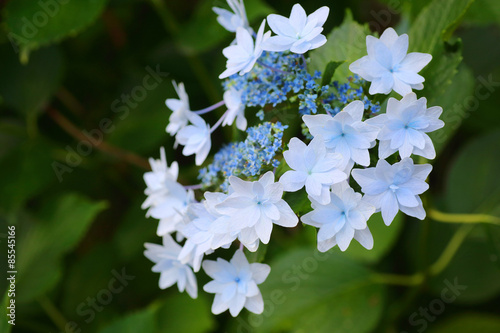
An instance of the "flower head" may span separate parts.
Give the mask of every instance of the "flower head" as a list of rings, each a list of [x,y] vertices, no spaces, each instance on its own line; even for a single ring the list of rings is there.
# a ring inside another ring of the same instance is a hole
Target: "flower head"
[[[312,136],[316,136],[321,135],[327,148],[333,152],[338,153],[344,158],[343,166],[352,166],[352,161],[367,167],[370,163],[369,148],[373,147],[379,129],[362,121],[364,106],[363,102],[359,101],[354,101],[349,104],[340,112],[332,117],[324,114],[316,115],[306,115],[302,117]]]
[[[438,119],[442,112],[442,107],[435,107],[427,108],[427,101],[424,97],[417,100],[416,93],[411,93],[403,97],[401,101],[391,98],[388,101],[386,114],[379,115],[366,121],[369,124],[379,127],[380,131],[377,137],[380,141],[379,150],[379,158],[384,159],[396,152],[399,151],[401,158],[410,157],[411,154],[419,155],[429,159],[435,158],[436,154],[432,141],[426,133],[434,131],[444,126],[444,122]]]
[[[319,228],[318,235],[318,250],[324,253],[336,245],[343,251],[345,251],[354,237],[362,246],[368,249],[372,249],[373,245],[373,239],[366,222],[375,211],[375,207],[363,200],[361,194],[357,193],[351,188],[347,188],[330,194],[331,198],[329,205],[323,205],[311,198],[313,211],[306,214],[301,218],[302,222]]]
[[[235,231],[239,233],[238,239],[248,248],[252,250],[256,250],[256,242],[261,241],[265,244],[269,242],[273,226],[273,223],[285,227],[292,227],[296,226],[298,222],[298,218],[288,204],[282,199],[283,189],[283,185],[279,183],[274,183],[274,174],[270,171],[265,174],[256,182],[245,181],[233,176],[229,177],[231,195],[221,203],[215,206],[220,213],[231,217],[230,231]]]
[[[379,39],[372,36],[366,36],[366,42],[368,55],[352,63],[348,68],[354,73],[358,74],[366,80],[372,82],[369,91],[370,94],[388,94],[393,90],[402,96],[412,92],[412,89],[421,90],[425,79],[417,73],[431,61],[432,57],[430,54],[415,52],[407,54],[408,48],[408,35],[404,34],[400,36],[391,28],[387,28]]]
[[[184,215],[189,204],[195,201],[194,198],[194,194],[192,190],[186,190],[180,183],[168,180],[164,183],[167,193],[168,194],[164,196],[161,201],[149,209],[147,215],[160,220],[158,225],[157,232],[158,236],[161,236],[178,231],[180,225],[184,220]]]
[[[425,181],[432,169],[430,164],[414,165],[412,158],[404,158],[402,161],[391,165],[384,160],[379,160],[376,167],[364,169],[356,169],[352,171],[352,176],[361,187],[365,194],[364,198],[376,207],[377,211],[381,211],[383,219],[386,225],[390,225],[399,210],[408,215],[423,220],[426,214],[419,195],[426,191],[429,187]]]
[[[164,149],[163,146],[160,150],[160,157],[159,161],[152,158],[148,159],[152,169],[152,171],[144,173],[144,180],[147,186],[145,193],[148,196],[140,208],[144,209],[155,206],[163,201],[168,192],[167,181],[171,181],[176,182],[178,177],[179,168],[177,162],[172,162],[171,166],[168,167]]]
[[[270,268],[267,264],[253,263],[249,264],[242,250],[237,250],[230,262],[220,258],[215,261],[203,261],[203,268],[207,274],[213,279],[203,287],[204,291],[215,294],[212,310],[213,314],[219,314],[229,309],[231,316],[236,317],[244,307],[251,312],[258,314],[262,313],[264,308],[263,298],[257,285],[265,281],[270,272]]]
[[[219,214],[215,209],[215,205],[223,201],[228,195],[221,193],[215,193],[205,192],[206,199],[199,203],[193,203],[189,205],[186,215],[187,223],[180,225],[179,230],[186,239],[186,241],[179,255],[179,260],[183,263],[191,263],[195,272],[199,271],[204,254],[208,254],[220,247],[228,247],[237,237],[237,233],[225,233],[215,229],[218,224],[225,223],[231,223],[230,217]]]
[[[167,107],[171,109],[173,112],[170,117],[166,130],[172,136],[187,125],[188,121],[189,114],[191,113],[190,109],[188,96],[185,89],[184,85],[182,82],[177,85],[175,81],[172,81],[175,89],[180,99],[167,99],[165,103]]]
[[[180,292],[186,291],[193,298],[197,298],[197,280],[190,266],[186,264],[182,264],[177,258],[182,248],[174,241],[170,235],[165,235],[163,238],[163,245],[160,245],[148,243],[145,244],[146,249],[144,255],[155,264],[152,269],[153,272],[160,272],[159,288],[165,289],[177,283],[178,288]]]
[[[221,26],[230,32],[236,32],[237,28],[241,27],[253,34],[253,31],[249,24],[246,14],[245,8],[243,0],[227,0],[227,2],[232,11],[232,12],[226,9],[215,7],[212,8],[214,12],[218,15],[217,20]]]
[[[183,155],[188,156],[194,154],[196,155],[195,160],[196,165],[201,165],[205,160],[209,153],[211,146],[211,132],[210,127],[198,114],[191,113],[189,116],[189,120],[192,124],[181,129],[176,136],[176,141],[183,145],[184,144]]]
[[[317,10],[308,16],[303,8],[299,3],[293,6],[289,19],[280,15],[272,14],[268,16],[268,23],[272,30],[277,36],[271,37],[264,42],[263,48],[268,51],[284,51],[289,50],[294,53],[303,54],[309,50],[317,48],[325,44],[327,40],[325,36],[320,33],[323,31],[323,26],[329,14],[329,8],[325,6]]]
[[[236,45],[227,46],[223,51],[223,55],[227,58],[226,69],[219,77],[219,79],[226,78],[238,72],[242,75],[249,72],[251,70],[263,51],[262,46],[262,42],[269,38],[270,32],[264,33],[265,21],[264,19],[259,29],[256,38],[255,43],[250,33],[245,29],[239,26],[236,30]]]
[[[342,163],[342,155],[333,153],[327,153],[324,141],[321,136],[317,136],[307,145],[296,138],[292,138],[289,143],[289,150],[285,151],[283,155],[287,163],[293,170],[288,171],[280,178],[279,182],[283,184],[285,191],[294,192],[305,186],[307,193],[315,200],[323,204],[328,204],[330,201],[330,186],[336,183],[346,180],[347,176],[345,173],[337,169]]]
[[[224,119],[222,126],[232,125],[236,118],[236,124],[237,128],[243,131],[246,130],[247,125],[247,121],[244,114],[245,110],[245,106],[242,101],[242,95],[243,91],[239,91],[232,87],[225,92],[223,98],[226,105],[228,109],[228,113]]]

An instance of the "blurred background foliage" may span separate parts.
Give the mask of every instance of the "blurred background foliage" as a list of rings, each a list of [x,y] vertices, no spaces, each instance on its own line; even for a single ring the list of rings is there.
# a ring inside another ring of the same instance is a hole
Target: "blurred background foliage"
[[[325,4],[332,9],[324,31],[332,31],[327,45],[311,55],[311,67],[322,70],[329,60],[350,62],[365,54],[363,37],[368,33],[379,33],[389,26],[410,34],[410,50],[432,53],[435,58],[425,71],[426,89],[417,95],[427,97],[430,105],[443,105],[446,127],[433,136],[439,153],[430,179],[431,189],[424,200],[430,216],[423,222],[401,216],[388,228],[377,215],[370,222],[376,245],[371,252],[353,243],[345,254],[336,249],[320,257],[315,251],[315,233],[312,228],[300,226],[291,231],[275,230],[264,261],[272,266],[272,273],[261,289],[266,303],[265,314],[231,318],[228,313],[215,317],[210,312],[212,296],[201,292],[196,301],[175,289],[159,290],[157,274],[151,272],[152,264],[143,255],[143,243],[161,241],[155,236],[156,220],[146,219],[140,205],[144,199],[142,174],[148,169],[147,157],[159,155],[159,146],[166,146],[169,161],[179,160],[183,184],[197,182],[193,160],[172,149],[173,141],[165,132],[169,113],[163,101],[175,96],[170,80],[185,82],[193,110],[221,100],[222,89],[217,77],[226,62],[220,51],[234,38],[218,25],[211,6],[225,7],[224,0],[4,0],[0,2],[2,17],[0,40],[0,242],[2,257],[0,287],[1,304],[6,304],[6,225],[17,226],[17,314],[14,332],[144,332],[423,332],[500,332],[500,182],[499,171],[500,117],[500,2],[496,0],[373,0],[301,1],[308,13]],[[287,16],[294,1],[246,0],[247,12],[253,25],[273,11]],[[463,287],[452,302],[442,302],[443,291],[456,281]],[[213,139],[215,147],[231,139],[231,129]],[[0,332],[10,332],[4,313],[0,319]],[[348,75],[345,64],[336,71],[337,80]],[[479,213],[483,223],[440,223],[444,220],[477,222]],[[209,278],[199,273],[200,288]]]

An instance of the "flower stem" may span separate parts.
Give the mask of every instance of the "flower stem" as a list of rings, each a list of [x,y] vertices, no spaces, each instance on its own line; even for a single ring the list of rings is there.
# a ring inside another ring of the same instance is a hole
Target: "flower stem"
[[[468,234],[474,226],[470,225],[464,225],[457,230],[440,256],[426,271],[417,273],[412,275],[401,275],[377,273],[372,276],[372,280],[376,283],[404,286],[418,286],[424,283],[428,275],[429,276],[435,276],[441,273],[446,268],[453,258]]]
[[[93,145],[96,149],[123,160],[129,163],[144,169],[150,170],[150,166],[148,161],[137,155],[133,153],[111,145],[103,141],[98,144]],[[69,120],[57,110],[53,108],[49,107],[47,110],[47,114],[66,132],[77,140],[82,141],[87,141],[88,143],[88,138]]]
[[[47,315],[49,316],[52,321],[58,328],[59,329],[64,332],[66,329],[66,325],[67,321],[63,314],[59,311],[49,298],[45,296],[44,296],[37,299],[38,302]]]
[[[228,111],[226,111],[222,116],[217,122],[217,123],[212,126],[210,130],[210,133],[213,133],[221,124],[227,115],[228,113]]]
[[[203,109],[196,111],[192,111],[195,113],[199,115],[201,115],[212,111],[215,110],[220,107],[226,104],[225,103],[224,101],[223,101],[221,101],[213,105]]]
[[[306,59],[304,55],[305,54],[301,54],[301,58],[303,62],[303,66],[306,71],[307,71],[307,64]]]
[[[208,98],[215,103],[219,98],[219,93],[211,78],[207,69],[199,57],[194,54],[188,54],[187,58],[193,72],[200,82]],[[172,37],[174,40],[178,37],[179,28],[174,15],[169,10],[164,0],[150,0],[151,3],[163,22],[165,29]],[[181,46],[177,40],[176,42],[179,50],[183,49],[182,44]]]
[[[445,249],[435,263],[430,266],[428,271],[431,276],[437,275],[443,271],[448,265],[451,261],[465,239],[474,226],[472,225],[462,225],[456,232],[452,237]]]
[[[429,217],[434,220],[439,222],[450,223],[464,223],[468,224],[483,223],[488,223],[496,225],[500,225],[500,218],[491,215],[483,214],[458,214],[444,213],[434,209],[430,209],[428,212]]]
[[[287,74],[292,74],[292,72],[284,71],[280,69],[275,68],[264,63],[260,61],[257,61],[258,64],[262,66],[278,73],[284,74],[289,75]]]
[[[406,276],[407,275],[386,274],[379,273],[372,275],[372,280],[376,283],[386,284],[390,285],[407,286],[417,286],[421,284],[424,280],[424,275],[420,273],[415,274]]]
[[[188,190],[190,189],[195,190],[200,189],[204,186],[202,184],[199,184],[195,185],[187,185],[183,186],[184,188]]]

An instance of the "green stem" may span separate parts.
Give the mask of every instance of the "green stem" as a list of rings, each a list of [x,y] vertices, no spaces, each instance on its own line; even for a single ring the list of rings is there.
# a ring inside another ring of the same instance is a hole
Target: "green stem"
[[[63,332],[67,331],[66,330],[66,325],[68,321],[66,319],[63,314],[59,311],[48,297],[44,296],[41,297],[37,299],[37,300],[40,305],[53,322],[58,328],[60,330]]]
[[[207,69],[199,57],[194,54],[188,54],[187,58],[193,72],[196,76],[210,101],[214,104],[220,100],[219,92],[213,83]],[[176,40],[179,29],[178,24],[166,5],[163,0],[150,0],[153,6],[162,20],[166,31],[171,35],[174,40]],[[176,41],[177,46],[182,50],[182,46]]]
[[[453,236],[440,256],[427,270],[411,275],[401,275],[377,273],[372,276],[372,280],[376,283],[404,286],[418,286],[424,283],[428,275],[429,276],[434,276],[439,274],[446,268],[453,258],[468,234],[472,230],[473,226],[469,225],[466,225],[459,228]]]
[[[453,258],[468,234],[474,226],[470,225],[464,225],[459,228],[455,233],[449,242],[447,246],[435,263],[429,267],[429,274],[432,276],[438,275],[440,273],[446,268]]]
[[[485,214],[458,214],[444,213],[434,209],[430,209],[428,212],[428,216],[432,219],[439,222],[450,223],[465,223],[469,224],[480,223],[488,223],[496,225],[500,225],[500,218],[493,216]]]
[[[421,284],[424,280],[424,276],[421,272],[413,275],[405,275],[387,274],[377,273],[372,276],[373,282],[381,284],[395,285],[402,286],[417,286]]]

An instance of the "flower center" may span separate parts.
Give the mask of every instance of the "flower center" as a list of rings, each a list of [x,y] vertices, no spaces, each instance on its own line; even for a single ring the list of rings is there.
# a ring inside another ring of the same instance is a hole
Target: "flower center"
[[[239,277],[236,277],[235,280],[236,283],[239,283],[241,281]]]
[[[400,188],[396,185],[393,184],[389,186],[389,190],[390,189],[394,192],[398,189]]]

